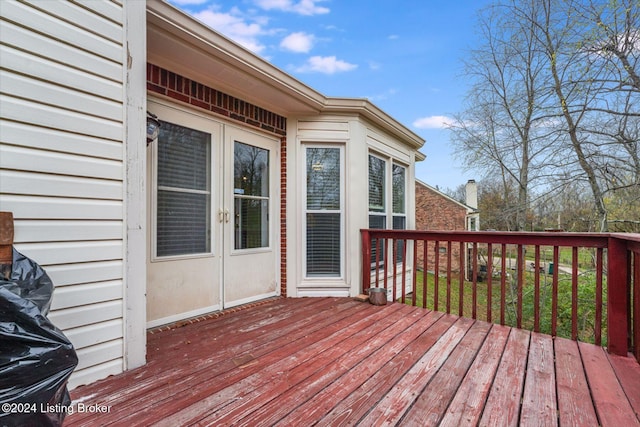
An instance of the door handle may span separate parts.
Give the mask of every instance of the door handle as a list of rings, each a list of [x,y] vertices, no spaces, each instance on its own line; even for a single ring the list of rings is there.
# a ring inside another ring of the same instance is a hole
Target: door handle
[[[228,209],[225,209],[224,214],[224,218],[226,223],[229,223],[230,219],[230,213]]]
[[[218,214],[220,224],[221,223],[224,221],[225,214],[222,208],[220,208]]]

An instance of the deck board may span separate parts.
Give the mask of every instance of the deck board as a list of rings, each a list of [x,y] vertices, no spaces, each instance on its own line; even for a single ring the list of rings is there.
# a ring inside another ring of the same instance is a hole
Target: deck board
[[[482,346],[478,352],[467,374],[458,388],[456,394],[439,425],[445,426],[476,426],[480,418],[494,377],[509,334],[509,328],[495,325],[489,332]]]
[[[527,330],[511,329],[496,375],[494,379],[484,411],[479,425],[490,427],[497,426],[512,427],[518,425],[519,417],[519,405],[513,403],[519,401],[523,391],[530,334]]]
[[[618,379],[625,390],[630,403],[634,410],[639,420],[640,418],[640,366],[633,358],[614,355],[608,355],[609,359]]]
[[[457,390],[473,361],[477,352],[484,341],[491,325],[485,322],[476,322],[469,330],[465,337],[466,344],[457,346],[435,377],[428,385],[426,391],[420,394],[416,401],[401,421],[408,425],[436,425],[442,418],[449,404],[456,394]]]
[[[607,355],[603,348],[397,304],[375,306],[345,298],[307,298],[299,299],[278,299],[253,307],[148,335],[148,364],[142,367],[72,391],[73,402],[109,406],[107,414],[74,413],[66,418],[65,426],[124,425],[245,425],[249,426],[292,425],[455,425],[470,424],[491,425],[589,425],[597,415],[598,423],[617,427],[638,425],[640,367],[634,359]]]
[[[598,422],[591,399],[590,393],[582,364],[576,362],[580,361],[580,357],[577,342],[559,338],[555,338],[556,370],[559,415],[561,424],[576,426],[593,426],[598,425]]]
[[[579,343],[578,345],[582,356],[586,374],[591,389],[591,393],[595,403],[595,409],[602,426],[615,426],[613,427],[640,425],[640,422],[635,414],[627,397],[603,349],[599,347],[592,346]]]

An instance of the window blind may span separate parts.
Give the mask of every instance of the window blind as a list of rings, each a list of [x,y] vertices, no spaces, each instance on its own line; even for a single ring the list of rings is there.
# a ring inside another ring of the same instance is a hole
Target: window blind
[[[158,143],[157,171],[156,242],[156,256],[171,256],[210,252],[210,135],[206,133],[167,122],[162,122]]]

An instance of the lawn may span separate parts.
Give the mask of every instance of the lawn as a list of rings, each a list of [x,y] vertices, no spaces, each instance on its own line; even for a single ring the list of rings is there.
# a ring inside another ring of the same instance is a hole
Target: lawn
[[[473,282],[463,282],[462,314],[467,317],[474,317],[481,320],[489,320],[487,314],[491,311],[491,322],[501,323],[501,281],[500,277],[493,277],[491,289],[491,310],[488,305],[489,297],[487,281],[476,283],[475,292]],[[578,276],[577,299],[578,340],[593,343],[595,339],[594,328],[596,320],[596,284],[595,273],[588,269]],[[572,284],[571,275],[559,273],[557,305],[558,309],[557,322],[557,336],[571,338],[572,298]],[[459,276],[454,273],[449,281],[445,275],[438,278],[437,311],[459,314],[460,305],[459,298]],[[551,334],[553,296],[552,276],[544,272],[540,277],[539,303],[540,307],[540,332]],[[509,271],[506,276],[504,292],[504,324],[511,326],[517,326],[518,285],[515,271]],[[525,271],[522,298],[522,328],[534,330],[535,284],[534,273]],[[434,274],[426,273],[426,308],[435,309],[435,291],[436,282]],[[422,272],[418,270],[416,279],[417,289],[415,297],[416,305],[422,306],[424,293],[424,277]],[[603,291],[603,309],[602,318],[606,320],[606,282]],[[602,345],[606,345],[606,321],[602,322]],[[408,295],[404,302],[412,305],[413,295]]]

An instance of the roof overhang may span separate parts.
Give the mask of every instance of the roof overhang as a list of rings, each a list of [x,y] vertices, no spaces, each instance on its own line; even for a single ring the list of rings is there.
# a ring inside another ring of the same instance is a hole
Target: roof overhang
[[[467,210],[467,215],[475,214],[479,212],[478,209],[475,209],[468,205],[457,200],[434,187],[416,178],[415,183],[437,194],[455,204]]]
[[[326,97],[278,68],[175,7],[161,0],[148,0],[147,5],[147,61],[251,103],[286,117],[297,116],[311,116],[328,113],[359,115],[396,137],[412,148],[419,149],[426,141],[366,99]],[[423,160],[424,156],[419,152],[416,160]]]
[[[280,70],[268,62],[169,4],[158,0],[147,2],[147,62],[169,69],[191,79],[218,89],[228,94],[284,116],[295,114],[318,114],[324,105],[325,97],[321,94]]]
[[[422,147],[425,141],[419,136],[365,98],[338,98],[333,97],[327,98],[323,111],[329,113],[337,113],[358,114],[401,140],[416,150]]]

